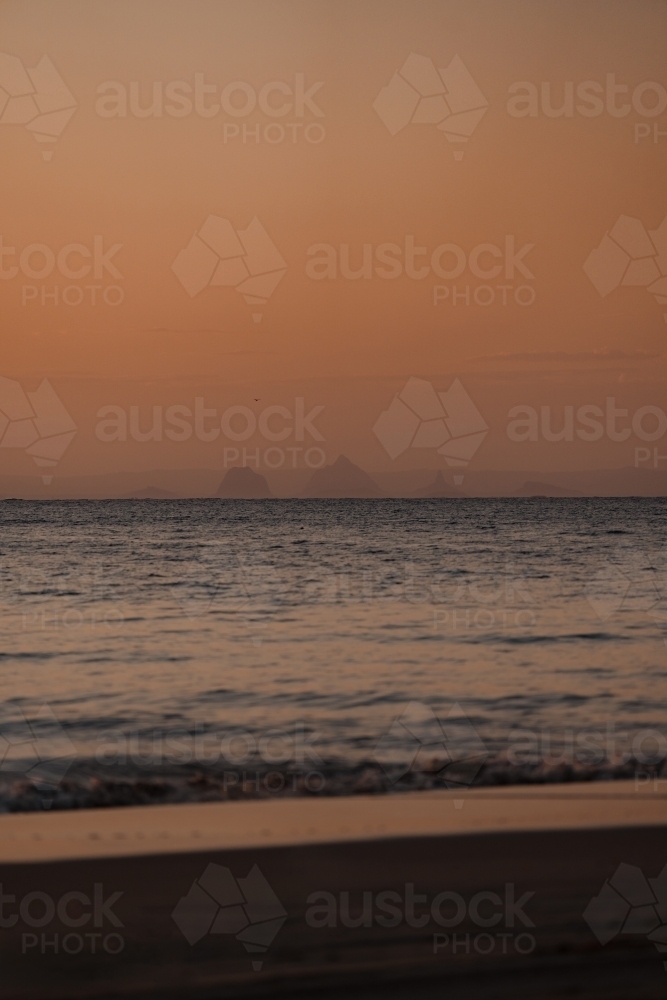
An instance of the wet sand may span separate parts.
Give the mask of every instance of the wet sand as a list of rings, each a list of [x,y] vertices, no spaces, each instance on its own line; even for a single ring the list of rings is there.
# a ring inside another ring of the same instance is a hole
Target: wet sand
[[[644,935],[618,935],[602,947],[582,914],[621,864],[636,866],[653,879],[667,866],[667,787],[618,782],[324,799],[297,799],[7,815],[0,817],[0,879],[4,896],[0,940],[3,997],[30,1000],[127,997],[204,998],[225,996],[438,997],[558,997],[653,998],[667,994],[666,957]],[[255,865],[268,892],[254,906],[248,890]],[[245,912],[238,907],[238,890],[245,891]],[[201,883],[220,898],[203,895]]]

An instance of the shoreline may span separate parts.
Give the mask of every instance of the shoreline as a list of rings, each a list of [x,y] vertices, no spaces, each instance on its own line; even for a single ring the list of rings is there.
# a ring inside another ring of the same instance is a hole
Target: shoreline
[[[486,833],[667,825],[667,779],[640,790],[633,781],[533,785],[397,792],[391,795],[364,795],[318,798],[251,799],[246,801],[164,804],[3,814],[0,818],[0,864],[33,862],[209,850],[235,850],[244,847],[278,847],[304,844],[430,836],[447,836]],[[345,804],[345,822],[339,822],[342,799]]]
[[[319,800],[300,799],[158,806],[1,816],[0,821],[0,866],[5,924],[0,945],[6,1000],[112,1000],[212,1000],[219,997],[297,996],[352,1000],[435,1000],[445,994],[454,1000],[530,1000],[575,995],[586,1000],[661,998],[667,985],[664,957],[646,935],[616,936],[602,945],[583,916],[621,865],[638,867],[652,879],[667,871],[667,795],[664,791],[636,792],[632,783],[426,792],[348,798]],[[242,887],[247,901],[239,925],[233,896]],[[398,919],[386,919],[391,898]]]
[[[323,763],[314,771],[249,763],[242,770],[196,766],[145,768],[103,768],[87,760],[77,768],[70,768],[57,785],[39,784],[27,777],[20,780],[4,779],[0,774],[0,815],[49,811],[54,813],[63,811],[222,802],[269,801],[304,798],[312,802],[332,798],[348,798],[360,795],[387,795],[440,792],[447,790],[469,791],[549,787],[585,784],[594,789],[602,784],[632,782],[637,791],[654,786],[667,788],[667,766],[664,761],[649,766],[634,759],[622,763],[574,764],[510,763],[501,755],[489,754],[486,760],[472,763],[473,775],[468,760],[454,766],[436,757],[424,768],[401,773],[403,768],[389,769],[369,760],[346,766],[341,763]]]

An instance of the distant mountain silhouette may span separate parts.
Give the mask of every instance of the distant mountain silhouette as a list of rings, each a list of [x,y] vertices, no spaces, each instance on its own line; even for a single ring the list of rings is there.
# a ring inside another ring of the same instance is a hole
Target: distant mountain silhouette
[[[432,482],[410,494],[411,497],[420,498],[459,497],[460,498],[467,496],[456,488],[447,483],[444,478],[440,469]]]
[[[340,455],[333,464],[315,470],[304,490],[302,496],[308,498],[380,498],[386,496],[367,473],[344,456]]]
[[[39,475],[0,475],[0,497],[8,498],[51,500],[88,499],[115,499],[140,496],[146,488],[146,481],[152,484],[148,490],[163,490],[156,498],[168,499],[170,494],[179,499],[210,498],[215,495],[222,477],[219,469],[201,468],[146,469],[100,474],[55,475],[51,484],[46,486]],[[529,494],[537,481],[537,491],[556,496],[556,485],[565,496],[618,497],[628,496],[667,497],[667,469],[639,468],[629,466],[609,469],[551,471],[547,473],[530,469],[480,470],[468,468],[465,472],[464,491],[470,497],[513,497],[530,483]],[[432,482],[436,470],[423,468],[400,471],[392,468],[373,474],[373,483],[385,497],[409,497]],[[300,468],[279,469],[271,473],[270,490],[278,497],[301,497],[315,470]],[[549,484],[534,478],[548,474]]]
[[[580,491],[561,487],[536,481],[528,481],[512,495],[519,497],[580,497],[585,495]]]
[[[233,467],[228,470],[215,495],[216,497],[240,499],[253,499],[270,498],[274,495],[270,491],[266,478],[249,467]]]
[[[173,492],[155,487],[147,487],[121,496],[120,499],[174,499],[177,495]]]

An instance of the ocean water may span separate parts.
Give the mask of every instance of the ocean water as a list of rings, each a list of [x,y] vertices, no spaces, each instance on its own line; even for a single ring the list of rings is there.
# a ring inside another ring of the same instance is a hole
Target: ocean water
[[[667,774],[667,503],[665,499],[525,499],[422,500],[1,502],[0,511],[0,811],[263,795],[332,794],[500,782],[589,780]]]

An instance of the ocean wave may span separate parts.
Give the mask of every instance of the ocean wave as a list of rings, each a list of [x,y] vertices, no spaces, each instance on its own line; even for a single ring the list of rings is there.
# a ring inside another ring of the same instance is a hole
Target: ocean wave
[[[619,763],[605,762],[593,765],[562,763],[550,765],[543,762],[513,764],[499,756],[481,764],[470,761],[448,766],[436,758],[422,769],[405,771],[401,765],[384,768],[369,760],[347,768],[331,764],[312,771],[246,766],[242,770],[184,769],[179,773],[144,772],[131,774],[85,773],[86,769],[59,782],[56,786],[28,780],[9,782],[0,778],[0,814],[55,810],[67,810],[161,804],[177,804],[303,797],[340,797],[356,795],[381,795],[417,791],[447,790],[464,794],[469,789],[506,786],[545,785],[608,781],[635,780],[640,788],[648,782],[667,781],[667,760],[649,766],[634,759]]]

